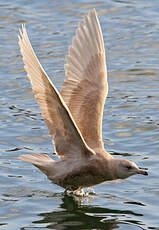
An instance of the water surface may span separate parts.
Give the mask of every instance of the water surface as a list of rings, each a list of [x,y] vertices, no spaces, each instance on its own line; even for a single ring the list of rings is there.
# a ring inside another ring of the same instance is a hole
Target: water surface
[[[0,229],[20,229],[24,230],[41,229],[120,229],[159,229],[159,209],[158,205],[159,189],[158,170],[159,160],[159,67],[158,63],[159,57],[159,13],[158,1],[138,0],[120,1],[116,0],[100,1],[58,1],[54,0],[40,1],[17,1],[5,1],[1,0],[0,5],[1,12],[0,17],[0,127],[0,180],[1,184],[0,195]],[[149,168],[149,177],[135,176],[119,183],[102,184],[94,187],[97,195],[86,198],[69,197],[63,196],[63,189],[49,182],[44,175],[31,165],[17,160],[18,156],[25,153],[47,153],[51,156],[54,151],[52,144],[38,106],[34,100],[30,85],[25,73],[17,41],[18,29],[22,23],[25,23],[33,46],[42,64],[59,90],[65,77],[63,67],[67,51],[78,24],[86,13],[92,8],[96,8],[100,19],[106,48],[109,86],[109,94],[104,108],[103,129],[103,137],[106,149],[116,157],[132,160],[141,166]]]

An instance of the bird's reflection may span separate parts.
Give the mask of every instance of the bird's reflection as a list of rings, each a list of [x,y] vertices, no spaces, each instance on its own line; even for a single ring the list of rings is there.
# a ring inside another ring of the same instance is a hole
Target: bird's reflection
[[[61,211],[55,211],[47,213],[41,213],[39,214],[43,219],[34,222],[32,223],[37,224],[37,229],[39,224],[41,227],[41,225],[45,224],[45,227],[49,229],[73,230],[78,229],[105,229],[109,230],[112,229],[119,228],[119,224],[122,224],[121,220],[119,220],[119,216],[127,217],[124,216],[129,215],[138,216],[142,216],[142,214],[135,213],[129,210],[124,211],[105,208],[94,206],[87,204],[88,205],[83,205],[83,199],[75,197],[76,196],[64,196],[62,200],[63,201],[61,205],[60,206]],[[137,225],[141,224],[133,219],[133,224]],[[132,227],[132,223],[126,222],[122,222],[125,224],[131,225]]]

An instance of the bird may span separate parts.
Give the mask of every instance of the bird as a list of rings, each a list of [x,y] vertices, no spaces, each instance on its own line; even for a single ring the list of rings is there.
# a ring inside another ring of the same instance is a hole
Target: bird
[[[124,159],[117,159],[105,150],[102,138],[102,122],[104,106],[108,91],[107,73],[105,51],[102,32],[96,10],[92,8],[84,17],[83,21],[80,23],[72,40],[72,44],[69,48],[66,58],[66,64],[64,65],[66,77],[59,92],[50,79],[41,65],[33,49],[28,36],[25,25],[19,29],[18,42],[24,64],[24,68],[30,81],[35,98],[40,106],[41,111],[51,136],[55,151],[60,160],[55,160],[47,154],[26,154],[19,156],[19,159],[30,163],[38,168],[54,183],[64,188],[65,195],[69,192],[75,193],[81,189],[90,187],[104,182],[125,179],[136,174],[149,175],[145,168],[140,168],[132,161]]]

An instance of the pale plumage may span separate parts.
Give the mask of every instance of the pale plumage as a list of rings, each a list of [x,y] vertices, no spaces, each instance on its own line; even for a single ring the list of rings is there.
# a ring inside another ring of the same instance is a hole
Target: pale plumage
[[[84,22],[80,24],[79,28],[77,29],[75,37],[73,38],[72,45],[69,49],[69,54],[66,58],[67,62],[65,65],[65,73],[67,78],[64,82],[61,92],[62,96],[64,100],[68,106],[74,119],[84,138],[86,142],[90,147],[94,149],[99,148],[103,148],[102,133],[102,120],[104,104],[108,89],[107,80],[107,75],[105,57],[105,52],[102,33],[97,16],[95,11],[91,11],[87,16],[85,16]]]
[[[50,135],[52,135],[56,152],[61,159],[58,163],[45,154],[22,155],[19,159],[32,163],[45,173],[53,182],[67,189],[76,190],[79,188],[91,186],[100,183],[104,181],[125,178],[138,173],[147,175],[147,172],[138,168],[134,163],[126,160],[121,160],[115,159],[108,153],[104,149],[102,138],[102,120],[104,104],[108,89],[107,82],[107,76],[103,38],[99,22],[95,10],[91,10],[77,30],[67,57],[67,62],[65,66],[66,79],[61,90],[61,95],[50,80],[38,60],[32,48],[24,25],[20,31],[19,44],[24,63],[24,67],[31,82],[33,91],[36,99],[39,104],[43,115],[49,130]]]
[[[42,67],[39,62],[33,50],[29,40],[27,34],[25,27],[23,25],[22,29],[22,33],[20,30],[21,39],[19,35],[19,44],[20,48],[23,58],[24,63],[25,63],[24,67],[30,80],[32,85],[32,89],[34,93],[35,97],[39,104],[43,115],[49,130],[50,135],[53,136],[54,145],[57,153],[60,157],[74,153],[79,155],[90,151],[83,138],[78,128],[74,122],[70,112],[60,94],[54,86],[50,80]]]

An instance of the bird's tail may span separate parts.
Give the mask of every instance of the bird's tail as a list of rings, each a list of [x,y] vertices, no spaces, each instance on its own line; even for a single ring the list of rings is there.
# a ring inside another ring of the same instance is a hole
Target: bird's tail
[[[28,162],[39,168],[40,170],[48,176],[49,173],[51,168],[53,169],[52,167],[55,161],[50,157],[46,154],[26,154],[19,156],[18,159]]]

